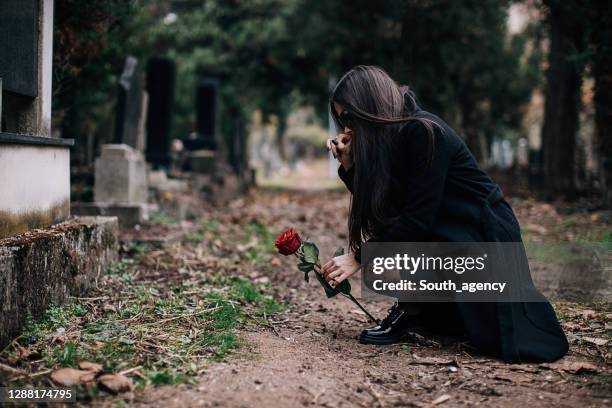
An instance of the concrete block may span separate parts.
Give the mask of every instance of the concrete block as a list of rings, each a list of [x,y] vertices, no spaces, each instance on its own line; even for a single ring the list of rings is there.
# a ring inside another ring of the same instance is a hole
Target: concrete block
[[[97,202],[93,203],[72,203],[71,208],[72,215],[91,216],[110,216],[117,217],[120,225],[123,227],[132,227],[138,224],[141,224],[149,219],[149,214],[157,208],[152,204],[124,204],[102,203]]]
[[[133,204],[146,203],[148,191],[147,184],[146,164],[142,153],[124,144],[110,144],[102,146],[102,153],[95,163],[94,201],[104,203],[112,203]]]
[[[70,147],[72,140],[20,135],[0,132],[0,239],[19,234],[31,229],[45,227],[66,220],[69,216],[70,204]]]
[[[87,289],[96,285],[99,278],[106,273],[108,266],[118,258],[118,225],[116,217],[77,217],[45,229],[35,229],[19,235],[0,240],[0,348],[9,343],[23,328],[28,317],[40,318],[50,305],[63,303],[69,300],[69,296],[82,296]]]

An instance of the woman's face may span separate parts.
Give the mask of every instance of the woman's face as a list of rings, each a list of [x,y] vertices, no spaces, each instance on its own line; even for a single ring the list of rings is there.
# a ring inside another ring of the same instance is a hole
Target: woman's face
[[[340,118],[342,117],[342,113],[345,110],[342,105],[334,101],[333,104],[335,110],[338,117]],[[348,134],[352,133],[352,129],[346,126],[344,126],[343,131],[343,133]]]

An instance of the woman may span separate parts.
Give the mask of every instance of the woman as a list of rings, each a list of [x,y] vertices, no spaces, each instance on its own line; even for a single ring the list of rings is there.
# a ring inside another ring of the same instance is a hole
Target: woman
[[[330,108],[337,125],[344,131],[326,145],[340,162],[339,175],[352,194],[349,218],[349,253],[332,259],[323,266],[322,273],[331,285],[337,285],[360,270],[360,250],[363,239],[385,242],[521,242],[519,224],[498,187],[478,166],[473,156],[458,135],[440,118],[419,108],[414,95],[408,88],[399,86],[380,68],[371,66],[357,66],[342,77],[331,95]],[[446,334],[466,336],[478,350],[510,362],[534,362],[553,361],[563,356],[568,350],[568,343],[551,306],[542,296],[542,303],[397,303],[380,325],[363,331],[360,337],[361,343],[388,344],[399,341],[408,329],[417,325]]]

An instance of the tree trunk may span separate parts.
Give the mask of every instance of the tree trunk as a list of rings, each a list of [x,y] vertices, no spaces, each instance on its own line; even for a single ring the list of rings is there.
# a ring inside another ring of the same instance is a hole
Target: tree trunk
[[[550,44],[549,57],[548,61],[549,65],[546,75],[545,108],[545,114],[542,132],[543,176],[543,187],[546,198],[552,198],[558,195],[571,195],[575,189],[574,175],[575,171],[575,162],[576,134],[579,123],[578,118],[581,86],[582,80],[579,66],[570,58],[582,48],[583,28],[579,21],[575,19],[570,7],[561,0],[550,0],[544,2],[549,6]]]
[[[278,122],[276,128],[276,141],[277,141],[280,158],[282,159],[283,163],[287,163],[287,150],[286,145],[285,134],[287,127],[287,113],[284,109],[280,109],[277,114]]]
[[[598,0],[594,8],[592,40],[594,48],[594,59],[593,74],[595,82],[595,114],[596,136],[598,147],[599,168],[604,207],[612,208],[612,4],[607,0]]]
[[[461,104],[461,118],[462,124],[461,129],[465,139],[465,143],[472,153],[480,166],[485,166],[489,157],[489,145],[481,124],[483,122],[478,119],[478,111],[475,107],[477,104],[468,97],[460,97],[459,100]]]

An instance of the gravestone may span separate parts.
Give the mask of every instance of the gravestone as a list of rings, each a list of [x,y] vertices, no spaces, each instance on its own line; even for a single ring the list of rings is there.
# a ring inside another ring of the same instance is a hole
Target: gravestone
[[[74,140],[51,137],[51,113],[53,58],[53,0],[0,0],[0,98],[1,102],[0,155],[0,350],[17,336],[28,320],[41,318],[50,305],[60,305],[71,297],[81,296],[88,287],[93,286],[117,256],[117,222],[115,218],[67,219],[70,215],[70,148]]]
[[[14,134],[24,134],[49,137],[51,128],[51,104],[53,29],[53,1],[35,0],[1,0],[0,5],[0,76],[3,80],[3,110],[1,115],[2,131]]]
[[[215,150],[217,146],[216,141],[217,116],[218,104],[218,92],[219,84],[217,80],[211,79],[207,79],[201,81],[197,89],[196,105],[197,117],[197,133],[203,144],[202,148],[208,148]]]
[[[201,149],[213,150],[217,150],[217,123],[218,103],[219,81],[215,79],[203,79],[198,85],[196,92],[196,132],[189,136],[184,142],[186,150],[203,150]]]
[[[146,159],[155,168],[168,168],[171,163],[171,140],[172,112],[174,104],[175,70],[175,65],[173,61],[165,58],[151,58],[147,64],[147,70],[146,87],[148,94],[148,112],[146,124],[147,139],[146,154]]]
[[[0,75],[3,79],[4,85],[4,90],[19,95],[31,97],[36,97],[38,93],[38,24],[39,4],[38,0],[2,0],[0,4]]]
[[[72,139],[50,138],[53,29],[53,0],[1,0],[0,5],[0,112],[1,121],[0,138],[0,238],[11,236],[36,228],[42,228],[67,219],[70,214],[70,146],[74,145]]]
[[[147,184],[146,167],[144,159],[141,152],[124,144],[111,144],[102,146],[102,153],[95,163],[95,176],[94,201],[102,203],[125,204],[145,204],[147,201]]]
[[[121,226],[130,227],[139,224],[148,219],[149,212],[154,206],[147,204],[148,192],[147,173],[146,164],[142,152],[124,144],[108,144],[102,146],[102,154],[95,162],[94,203],[84,202],[72,203],[72,212],[79,215],[92,216],[100,215],[117,217]]]
[[[144,132],[144,119],[147,113],[146,106],[147,97],[144,86],[144,73],[138,61],[135,57],[129,56],[126,59],[123,72],[119,80],[116,112],[115,121],[115,134],[114,141],[117,145],[122,143],[130,146],[140,151],[144,151],[146,142]]]
[[[217,165],[217,120],[218,100],[219,82],[215,79],[202,79],[198,85],[196,92],[196,119],[197,131],[184,141],[184,146],[187,151],[185,165],[186,170],[204,174],[211,174],[215,173]]]

